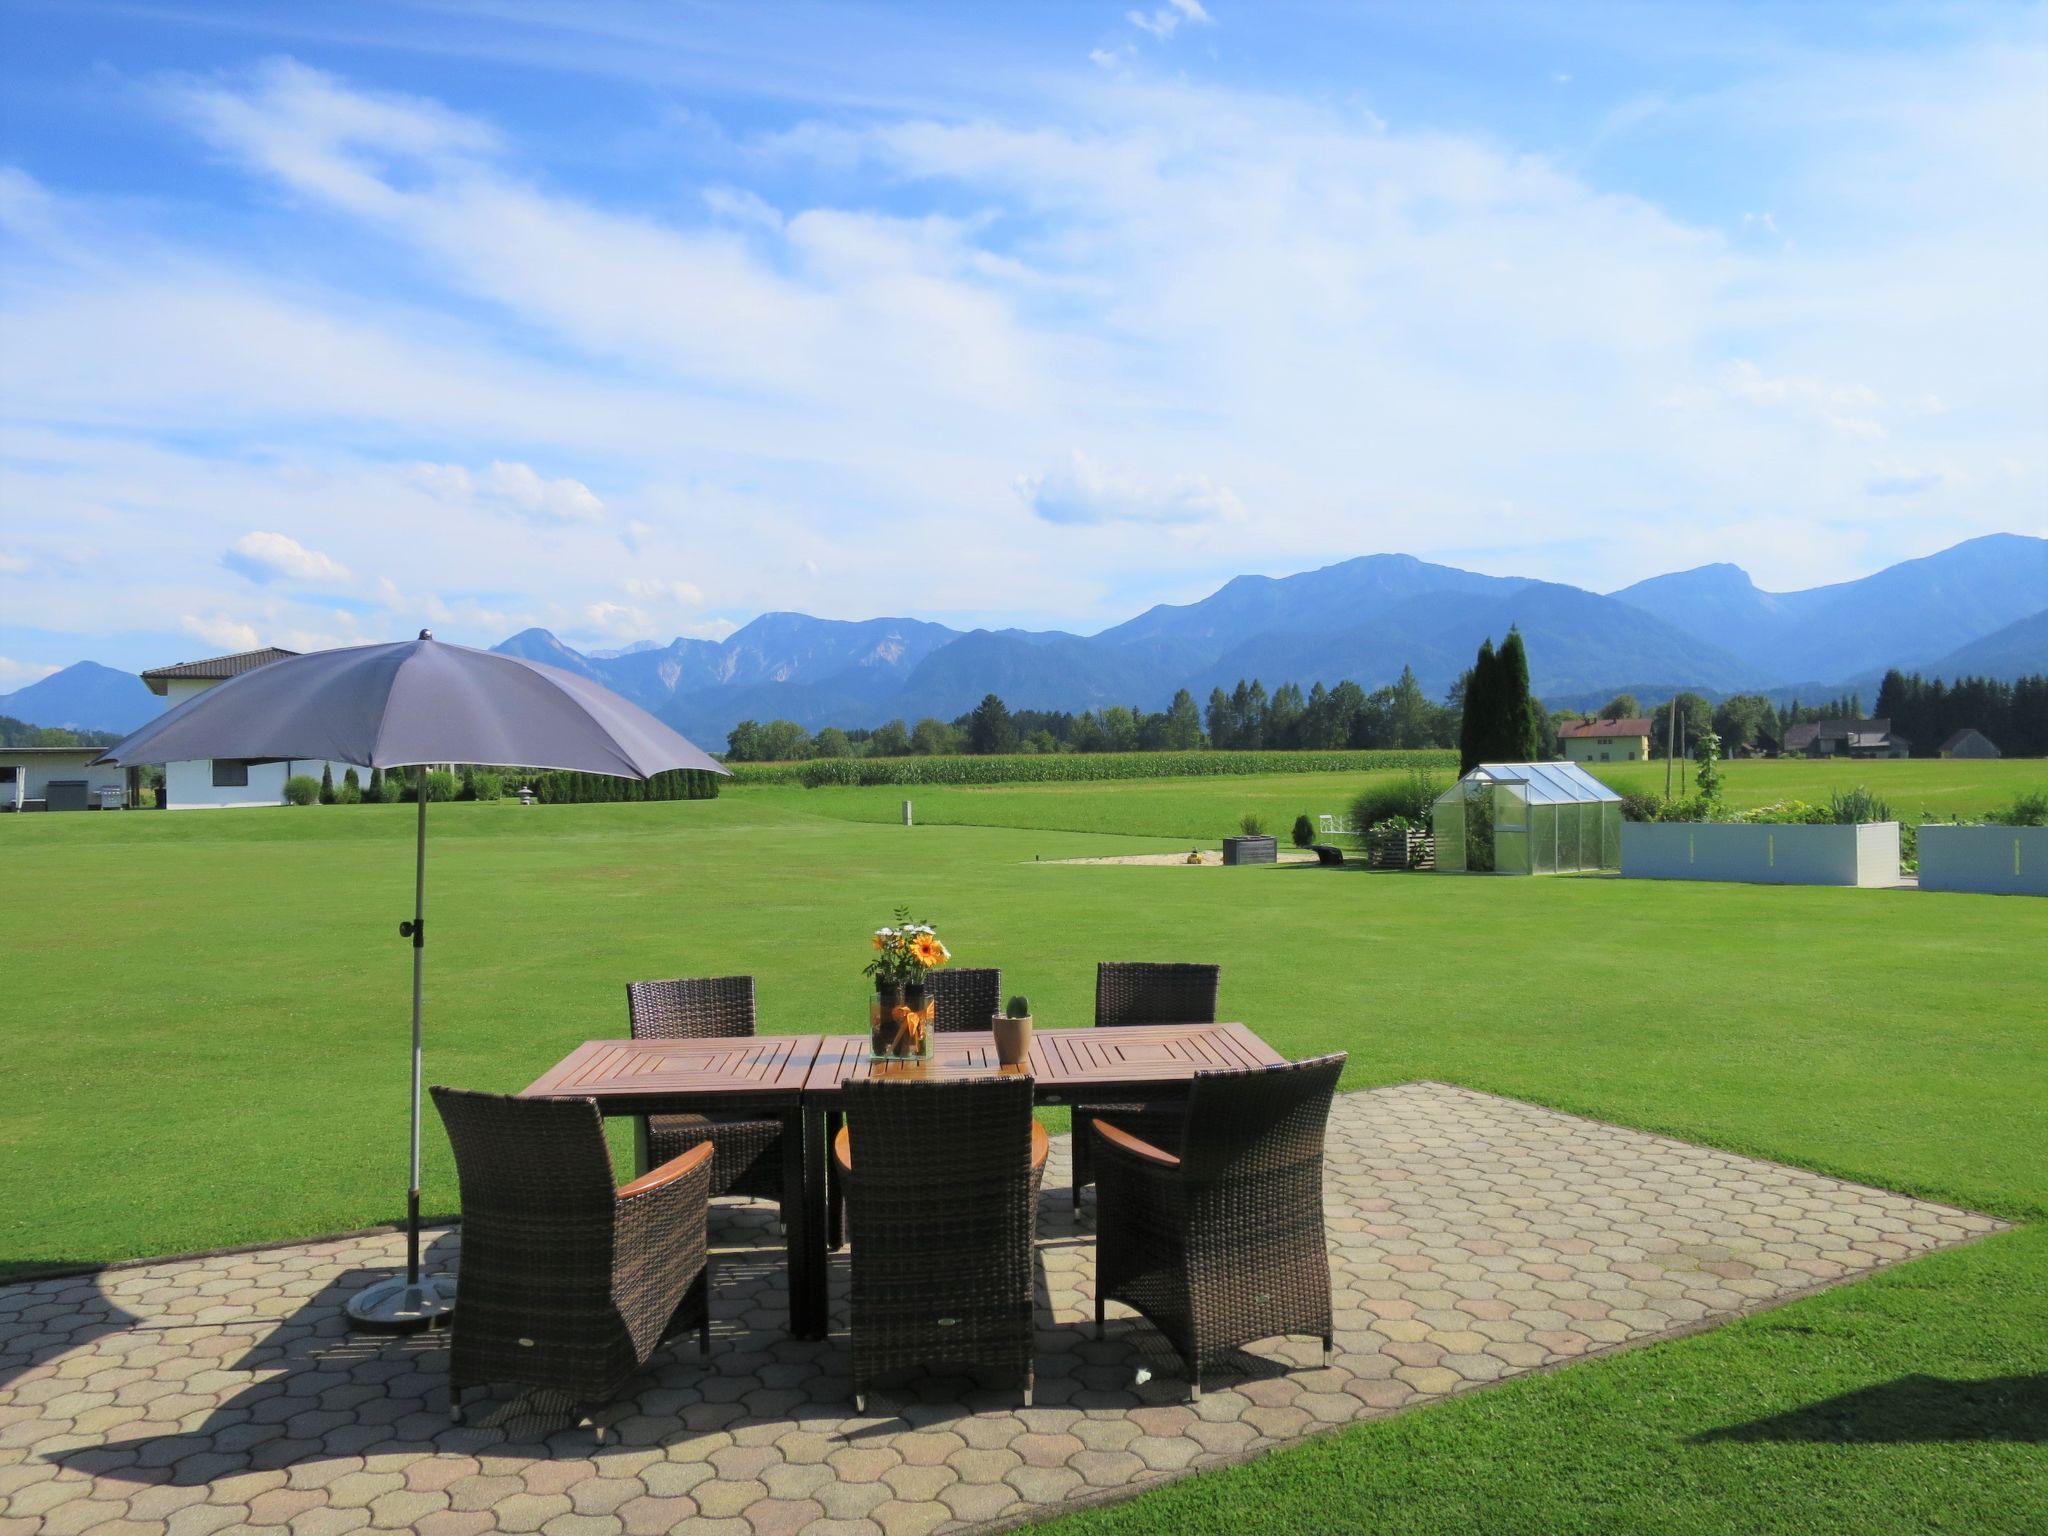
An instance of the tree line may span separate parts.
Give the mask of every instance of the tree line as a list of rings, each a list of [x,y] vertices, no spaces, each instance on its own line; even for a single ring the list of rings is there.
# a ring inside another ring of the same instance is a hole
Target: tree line
[[[1984,677],[1966,677],[1947,682],[1893,669],[1884,675],[1877,697],[1877,715],[1889,718],[1894,733],[1908,738],[1912,757],[1936,757],[1944,742],[1959,729],[1977,728],[2006,756],[2048,756],[2048,675],[2023,676],[2010,683]]]
[[[1318,682],[1305,692],[1296,683],[1283,684],[1269,695],[1258,679],[1240,679],[1232,689],[1214,688],[1204,709],[1187,689],[1178,690],[1165,710],[1153,712],[1122,704],[1081,712],[1011,709],[996,693],[988,693],[975,708],[950,721],[927,717],[910,726],[898,719],[871,729],[822,728],[813,734],[791,720],[741,721],[728,734],[726,761],[787,761],[819,758],[1020,753],[1239,750],[1419,749],[1454,745],[1458,729],[1458,708],[1429,700],[1409,668],[1396,683],[1369,692],[1348,679],[1330,688]]]

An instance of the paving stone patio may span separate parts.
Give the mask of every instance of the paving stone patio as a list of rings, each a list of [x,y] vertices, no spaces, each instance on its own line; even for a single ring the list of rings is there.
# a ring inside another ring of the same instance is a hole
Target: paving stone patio
[[[604,1417],[613,1435],[602,1448],[550,1403],[471,1396],[469,1424],[447,1422],[443,1340],[352,1338],[341,1324],[344,1297],[402,1258],[402,1239],[383,1234],[0,1288],[0,1533],[278,1531],[328,1536],[368,1527],[457,1536],[494,1530],[572,1536],[638,1533],[930,1532],[1018,1522],[1589,1353],[1724,1319],[1787,1296],[1998,1229],[1992,1219],[1446,1085],[1423,1082],[1340,1096],[1331,1122],[1327,1191],[1337,1303],[1335,1364],[1322,1369],[1313,1339],[1256,1345],[1189,1406],[1178,1365],[1146,1325],[1127,1314],[1092,1340],[1092,1199],[1075,1225],[1058,1138],[1043,1213],[1037,1407],[963,1379],[908,1376],[853,1415],[844,1338],[845,1255],[834,1259],[835,1338],[819,1345],[788,1339],[781,1256],[769,1207],[715,1207],[714,1355],[673,1346]],[[447,1233],[433,1255],[452,1267],[459,1244]]]

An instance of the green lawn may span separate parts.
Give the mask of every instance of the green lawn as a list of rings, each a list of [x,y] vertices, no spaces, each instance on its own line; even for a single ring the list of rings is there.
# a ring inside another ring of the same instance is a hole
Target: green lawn
[[[1000,963],[1044,1023],[1086,1021],[1096,958],[1215,958],[1224,964],[1224,1008],[1291,1053],[1349,1049],[1348,1086],[1438,1077],[2038,1223],[2048,1214],[2048,903],[2018,898],[1602,880],[1477,880],[1295,869],[1233,871],[1034,863],[1210,839],[1260,798],[1291,804],[1328,785],[1257,780],[914,791],[925,826],[884,824],[903,791],[737,789],[716,802],[574,807],[436,806],[430,855],[429,1080],[517,1088],[582,1038],[625,1032],[621,984],[630,977],[746,970],[760,976],[763,1029],[852,1031],[861,1017],[863,936],[901,900],[937,921],[962,962]],[[0,1261],[19,1269],[305,1234],[392,1219],[402,1196],[407,949],[394,930],[411,905],[409,807],[0,818],[0,863],[15,901],[0,936],[0,1037],[10,1090],[0,1101]],[[2042,1385],[2048,1378],[2048,1229],[2037,1225],[1696,1337],[1574,1367],[1385,1421],[1075,1520],[1113,1530],[2016,1530],[2048,1528]],[[1819,1411],[1822,1439],[1714,1438],[1714,1432],[1876,1388],[1893,1397]],[[429,1127],[428,1206],[452,1204],[445,1141]],[[2014,778],[1953,792],[1997,804],[2037,765],[1994,764]],[[1992,1378],[2018,1378],[2033,1407],[2001,1406]],[[1796,773],[1812,765],[1737,764],[1730,774]],[[1911,1376],[1966,1384],[1955,1389],[1886,1387]],[[1981,765],[1874,764],[1932,775]]]

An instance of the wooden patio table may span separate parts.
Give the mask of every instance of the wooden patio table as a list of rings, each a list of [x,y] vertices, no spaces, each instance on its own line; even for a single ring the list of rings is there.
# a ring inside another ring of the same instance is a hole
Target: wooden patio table
[[[1196,1072],[1280,1065],[1286,1059],[1240,1022],[1035,1030],[1028,1067],[1000,1065],[991,1032],[937,1032],[929,1062],[879,1064],[871,1060],[868,1035],[825,1038],[804,1084],[804,1230],[813,1250],[801,1263],[791,1257],[792,1327],[803,1337],[824,1338],[828,1327],[827,1252],[839,1246],[838,1201],[831,1197],[828,1148],[839,1121],[839,1090],[847,1081],[863,1078],[947,1079],[1031,1072],[1036,1102],[1050,1104],[1117,1102],[1155,1103],[1183,1098]],[[932,1178],[944,1179],[944,1167],[934,1167]],[[806,1292],[800,1301],[794,1293],[800,1283]]]
[[[604,1115],[738,1113],[778,1118],[782,1123],[784,1215],[792,1332],[808,1337],[808,1321],[801,1309],[812,1291],[806,1266],[824,1263],[823,1247],[808,1232],[807,1169],[802,1091],[825,1037],[817,1035],[658,1040],[595,1040],[584,1043],[521,1092],[523,1097],[593,1098]],[[635,1151],[636,1174],[648,1171],[644,1117],[636,1122]]]

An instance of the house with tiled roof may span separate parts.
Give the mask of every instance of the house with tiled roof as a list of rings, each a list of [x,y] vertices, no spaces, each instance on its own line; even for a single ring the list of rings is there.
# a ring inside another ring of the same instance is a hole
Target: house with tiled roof
[[[1578,762],[1641,761],[1648,759],[1652,721],[1646,717],[1624,717],[1615,719],[1600,719],[1563,723],[1558,728],[1560,745],[1566,760]]]
[[[1910,739],[1892,733],[1889,718],[1870,719],[1834,719],[1798,724],[1786,728],[1781,750],[1784,756],[1879,758],[1904,758],[1910,754]]]
[[[283,805],[285,781],[298,774],[318,778],[328,769],[338,785],[351,765],[317,760],[271,760],[215,759],[166,763],[158,803],[161,808],[184,809]],[[173,708],[223,682],[298,653],[274,646],[152,668],[139,674],[143,682]]]

